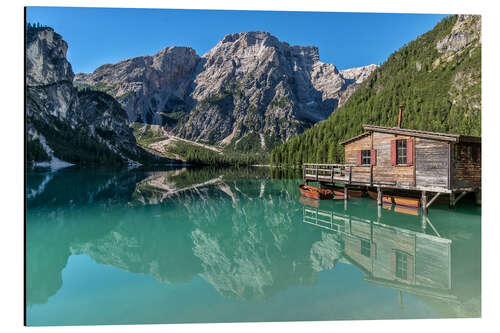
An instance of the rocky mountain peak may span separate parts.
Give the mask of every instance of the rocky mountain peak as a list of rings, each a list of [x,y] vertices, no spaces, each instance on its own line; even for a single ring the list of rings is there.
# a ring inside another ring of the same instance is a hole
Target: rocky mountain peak
[[[438,52],[443,53],[449,52],[454,53],[458,53],[474,42],[481,43],[481,17],[477,15],[458,15],[456,22],[450,33],[444,38],[438,41],[436,45]]]
[[[32,86],[53,84],[62,81],[72,82],[74,76],[71,65],[66,58],[68,46],[59,34],[55,33],[53,29],[48,27],[30,29],[27,34],[26,63],[26,73],[27,85]]]

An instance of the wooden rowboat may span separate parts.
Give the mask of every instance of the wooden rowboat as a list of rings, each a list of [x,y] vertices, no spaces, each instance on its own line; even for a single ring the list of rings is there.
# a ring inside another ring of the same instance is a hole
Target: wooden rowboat
[[[395,204],[401,206],[409,207],[418,208],[420,203],[420,200],[415,198],[410,198],[400,197],[394,196],[393,199]]]
[[[420,200],[417,198],[403,197],[399,196],[383,195],[382,198],[382,202],[388,204],[395,204],[401,206],[416,208],[420,207]],[[372,191],[368,191],[368,196],[374,200],[377,200],[377,193]]]
[[[325,189],[321,189],[317,187],[301,184],[300,186],[299,184],[299,189],[302,195],[308,198],[311,198],[317,200],[324,200],[333,199],[335,195],[333,190]]]
[[[351,197],[363,197],[364,195],[363,191],[359,190],[348,189],[348,196]],[[344,196],[344,190],[342,189],[337,188],[333,190],[336,196]]]

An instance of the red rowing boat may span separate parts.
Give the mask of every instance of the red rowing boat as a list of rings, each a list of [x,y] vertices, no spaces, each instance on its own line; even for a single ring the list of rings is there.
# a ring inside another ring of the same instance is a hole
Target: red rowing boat
[[[364,195],[363,191],[360,190],[348,189],[348,193],[349,197],[363,197]],[[334,191],[335,195],[344,197],[344,189],[335,188]]]
[[[416,208],[418,208],[420,203],[419,199],[417,198],[402,197],[400,196],[383,195],[382,198],[383,203],[391,204],[395,204],[401,206]],[[375,200],[377,200],[377,194],[376,192],[368,191],[368,193],[369,197]]]
[[[306,197],[318,200],[326,200],[333,199],[334,195],[334,191],[327,189],[321,189],[317,187],[301,184],[300,186],[299,184],[299,189],[302,195]]]

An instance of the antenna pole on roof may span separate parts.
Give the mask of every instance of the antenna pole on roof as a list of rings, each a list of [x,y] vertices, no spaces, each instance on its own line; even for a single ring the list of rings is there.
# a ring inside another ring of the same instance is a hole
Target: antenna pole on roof
[[[404,107],[404,105],[399,105],[399,109],[398,122],[398,126],[396,127],[401,128],[402,118],[403,111]]]

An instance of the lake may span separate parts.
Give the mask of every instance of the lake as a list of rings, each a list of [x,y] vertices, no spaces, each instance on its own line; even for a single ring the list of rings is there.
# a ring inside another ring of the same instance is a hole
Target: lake
[[[301,198],[297,187],[302,181],[291,175],[280,175],[266,168],[244,169],[214,169],[126,170],[90,169],[71,167],[52,172],[43,169],[31,170],[27,173],[26,244],[26,317],[28,326],[64,325],[286,321],[479,317],[481,313],[481,208],[472,201],[461,201],[453,211],[444,203],[433,204],[427,217],[416,211],[393,206],[380,207],[370,198],[355,198],[317,202]]]

